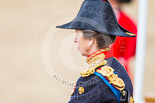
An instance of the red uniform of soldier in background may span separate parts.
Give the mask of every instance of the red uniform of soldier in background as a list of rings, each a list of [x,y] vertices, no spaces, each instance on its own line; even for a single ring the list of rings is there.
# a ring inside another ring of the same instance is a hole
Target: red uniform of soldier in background
[[[118,36],[115,43],[111,46],[112,51],[115,51],[113,52],[114,57],[115,57],[123,64],[124,64],[125,67],[129,75],[131,76],[129,66],[129,62],[130,58],[134,56],[135,55],[136,47],[136,37],[130,38],[124,37],[120,37]],[[132,1],[130,0],[110,0],[111,3],[114,9],[119,23],[122,27],[131,32],[137,34],[137,28],[133,21],[131,20],[129,16],[128,16],[123,12],[121,11],[120,7],[122,3],[128,3]]]

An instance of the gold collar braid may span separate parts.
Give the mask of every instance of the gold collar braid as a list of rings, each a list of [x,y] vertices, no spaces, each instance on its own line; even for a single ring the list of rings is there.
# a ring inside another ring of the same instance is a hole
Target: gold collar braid
[[[81,77],[87,77],[92,74],[94,73],[96,68],[104,65],[108,63],[107,62],[105,59],[105,54],[102,52],[110,50],[110,48],[104,48],[106,49],[101,49],[95,52],[89,56],[88,56],[87,60],[86,60],[89,65],[88,67],[83,70],[80,74],[83,76]]]
[[[123,92],[124,92],[125,84],[123,80],[124,79],[119,78],[117,74],[114,73],[114,69],[108,65],[106,59],[105,61],[105,56],[104,52],[109,50],[109,48],[104,48],[106,49],[101,49],[93,53],[89,56],[88,55],[87,62],[90,65],[80,73],[82,76],[83,77],[87,77],[92,74],[94,74],[95,70],[96,71],[101,74],[108,79],[109,83],[111,83],[114,87]],[[132,101],[129,103],[134,103],[131,97],[130,101]],[[102,68],[98,69],[96,68],[100,67]]]
[[[105,54],[102,52],[109,51],[111,49],[109,48],[104,48],[106,49],[101,49],[95,52],[89,56],[88,56],[87,60],[86,60],[88,64],[91,64],[97,60],[101,59],[105,59]]]

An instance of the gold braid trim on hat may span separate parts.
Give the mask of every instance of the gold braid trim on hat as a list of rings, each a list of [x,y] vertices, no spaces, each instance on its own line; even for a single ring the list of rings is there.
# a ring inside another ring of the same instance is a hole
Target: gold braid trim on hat
[[[131,36],[136,36],[136,34],[131,33],[127,32],[125,33]]]

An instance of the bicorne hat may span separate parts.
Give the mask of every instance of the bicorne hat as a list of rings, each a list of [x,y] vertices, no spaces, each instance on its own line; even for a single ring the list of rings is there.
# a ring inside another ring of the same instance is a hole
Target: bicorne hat
[[[66,24],[59,26],[57,26],[57,28],[70,29],[88,30],[92,30],[98,32],[107,34],[111,35],[120,36],[128,37],[132,37],[136,36],[136,35],[126,30],[121,26],[119,24],[116,18],[115,14],[109,1],[105,0],[85,0],[83,3],[77,16],[74,20]],[[124,22],[126,22],[125,20]]]

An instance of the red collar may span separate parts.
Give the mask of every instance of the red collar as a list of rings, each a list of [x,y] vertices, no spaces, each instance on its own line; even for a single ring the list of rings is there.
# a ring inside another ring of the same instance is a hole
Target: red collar
[[[111,50],[103,52],[105,55],[105,59],[113,57],[113,54]]]
[[[96,56],[103,53],[105,56],[104,60],[105,59],[109,58],[112,57],[113,57],[113,52],[112,51],[108,49],[105,51],[105,49],[100,49],[96,51],[91,54],[87,57],[87,63],[89,61]]]

